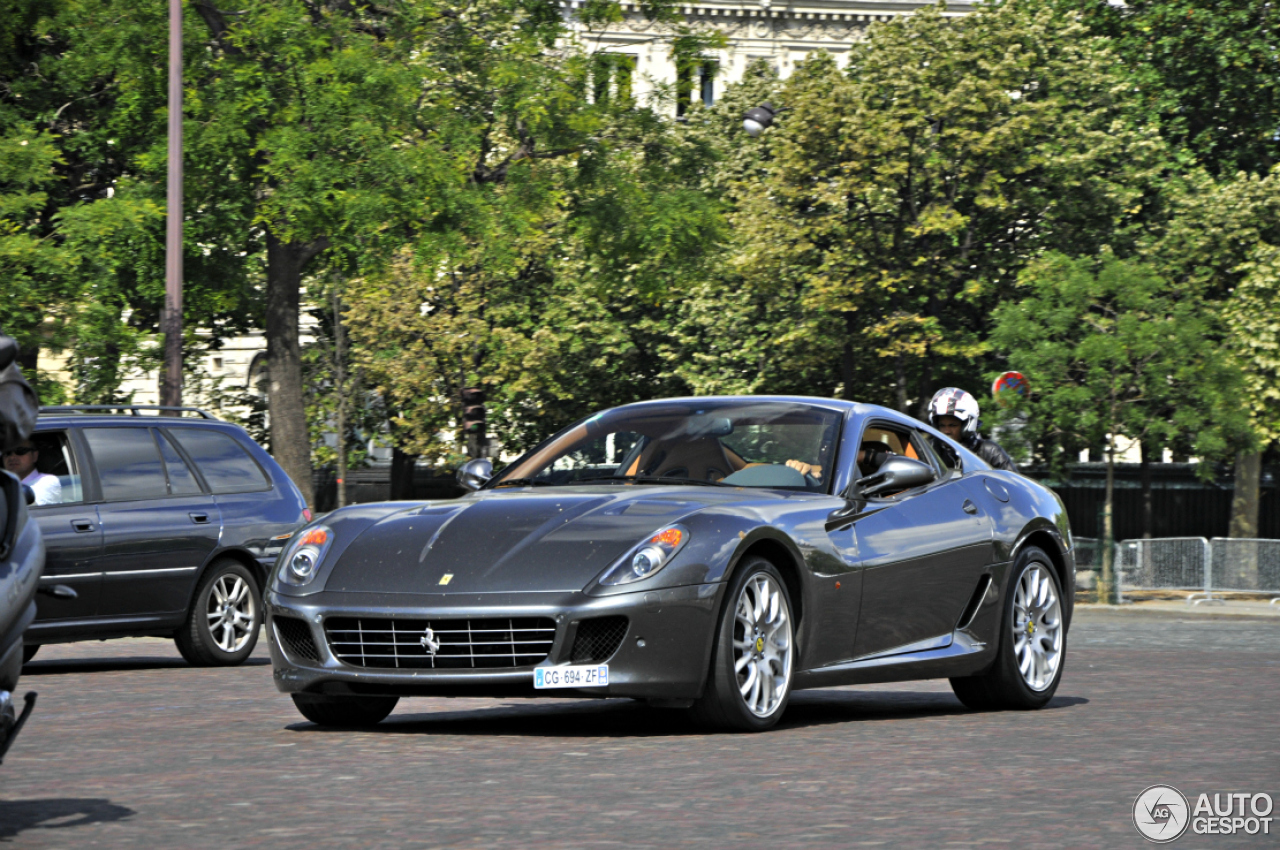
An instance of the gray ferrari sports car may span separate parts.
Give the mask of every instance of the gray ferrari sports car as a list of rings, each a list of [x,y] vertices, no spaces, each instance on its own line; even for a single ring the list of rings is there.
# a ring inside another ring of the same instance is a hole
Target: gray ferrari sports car
[[[265,598],[275,683],[315,723],[339,726],[377,724],[405,696],[583,696],[640,698],[658,706],[687,708],[704,723],[758,731],[778,722],[794,689],[947,677],[961,701],[974,709],[1037,708],[1051,700],[1062,674],[1076,568],[1065,510],[1053,492],[1017,474],[997,471],[932,428],[893,410],[858,403],[799,397],[716,397],[660,400],[609,409],[565,429],[494,475],[487,461],[469,461],[459,475],[475,492],[454,501],[366,504],[335,511],[300,530],[280,557]]]

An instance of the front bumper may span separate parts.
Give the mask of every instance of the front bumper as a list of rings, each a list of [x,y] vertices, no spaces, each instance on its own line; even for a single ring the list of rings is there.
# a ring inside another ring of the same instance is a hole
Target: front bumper
[[[281,692],[342,695],[453,696],[629,697],[655,699],[691,699],[700,696],[707,673],[723,583],[708,584],[593,598],[577,592],[446,595],[344,593],[323,593],[298,599],[269,591],[266,596],[267,630],[275,684]],[[539,664],[501,669],[385,669],[350,666],[334,657],[325,635],[325,620],[334,617],[365,617],[419,619],[449,619],[507,617],[548,617],[555,621],[556,633],[547,659]],[[578,626],[584,619],[620,614],[628,618],[628,630],[617,650],[605,661],[609,666],[609,685],[601,688],[534,690],[534,667],[568,664]],[[307,622],[320,661],[300,659],[283,650],[274,620],[281,615]]]

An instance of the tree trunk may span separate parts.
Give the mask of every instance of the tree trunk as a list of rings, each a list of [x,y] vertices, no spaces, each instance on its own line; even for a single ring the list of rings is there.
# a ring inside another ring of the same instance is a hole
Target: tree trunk
[[[268,405],[273,456],[299,489],[310,507],[314,508],[314,494],[309,437],[303,396],[299,322],[300,294],[304,267],[326,246],[323,240],[311,243],[282,242],[272,234],[267,233],[267,268],[266,331],[269,381]]]
[[[393,447],[393,454],[391,470],[390,495],[390,500],[411,500],[415,498],[414,479],[414,472],[417,456],[408,454],[397,447]]]
[[[928,423],[929,406],[934,390],[932,374],[932,358],[931,353],[927,349],[921,365],[921,375],[918,389],[922,392],[917,402],[915,417]]]
[[[855,313],[846,310],[843,315],[845,322],[845,338],[842,355],[843,399],[848,400],[854,400],[854,389],[853,385],[855,374],[853,340],[853,336],[855,332]]]
[[[1262,455],[1260,451],[1238,452],[1235,464],[1234,489],[1229,530],[1229,536],[1233,538],[1257,538],[1259,522],[1260,482]]]
[[[1098,579],[1097,592],[1098,603],[1109,604],[1114,603],[1113,525],[1114,463],[1114,442],[1112,437],[1108,434],[1107,459],[1107,472],[1102,531],[1100,543],[1101,549],[1101,571]]]
[[[1152,491],[1150,460],[1150,450],[1147,442],[1141,442],[1140,447],[1141,464],[1140,468],[1142,519],[1142,535],[1144,539],[1151,539],[1153,535],[1153,514]]]
[[[334,301],[335,373],[336,406],[337,508],[346,507],[347,443],[345,393],[344,332],[342,321],[342,307],[340,295],[335,291]]]
[[[33,344],[25,346],[20,346],[15,361],[25,379],[35,393],[39,402],[41,394],[41,387],[38,378],[38,367],[39,347]]]
[[[895,388],[897,408],[900,412],[909,413],[907,402],[907,384],[905,363],[905,359],[902,354],[897,354],[894,359],[895,377]]]

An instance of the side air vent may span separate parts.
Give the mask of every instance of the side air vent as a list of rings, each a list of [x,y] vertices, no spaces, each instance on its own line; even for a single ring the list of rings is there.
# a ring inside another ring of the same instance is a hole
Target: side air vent
[[[992,585],[992,577],[988,574],[984,574],[979,580],[978,584],[957,625],[956,629],[964,629],[970,626],[978,611],[985,597]]]
[[[306,622],[295,618],[276,616],[273,620],[278,642],[288,656],[294,659],[316,663],[320,661],[318,650],[313,638],[310,627]]]
[[[623,616],[609,616],[584,620],[579,623],[571,654],[571,662],[576,663],[595,663],[605,661],[616,652],[626,635],[628,627],[628,619]]]

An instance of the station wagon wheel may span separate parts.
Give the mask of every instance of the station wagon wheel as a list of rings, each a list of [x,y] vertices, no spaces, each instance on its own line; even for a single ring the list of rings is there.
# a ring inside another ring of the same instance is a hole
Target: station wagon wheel
[[[253,652],[262,623],[262,607],[257,583],[251,573],[239,562],[223,558],[210,566],[198,586],[184,626],[175,636],[175,641],[184,658],[195,666],[226,666],[240,664]]]
[[[952,690],[966,706],[975,709],[1035,709],[1047,704],[1054,694],[1061,678],[1066,650],[1066,627],[1061,587],[1056,572],[1047,554],[1037,547],[1027,547],[1020,554],[1014,565],[1003,603],[997,658],[988,669],[976,675],[951,679]]]
[[[795,653],[795,631],[788,588],[774,565],[763,558],[752,558],[739,568],[728,589],[712,655],[712,665],[706,690],[692,709],[695,719],[722,728],[761,731],[774,725],[784,712],[790,694]]]

